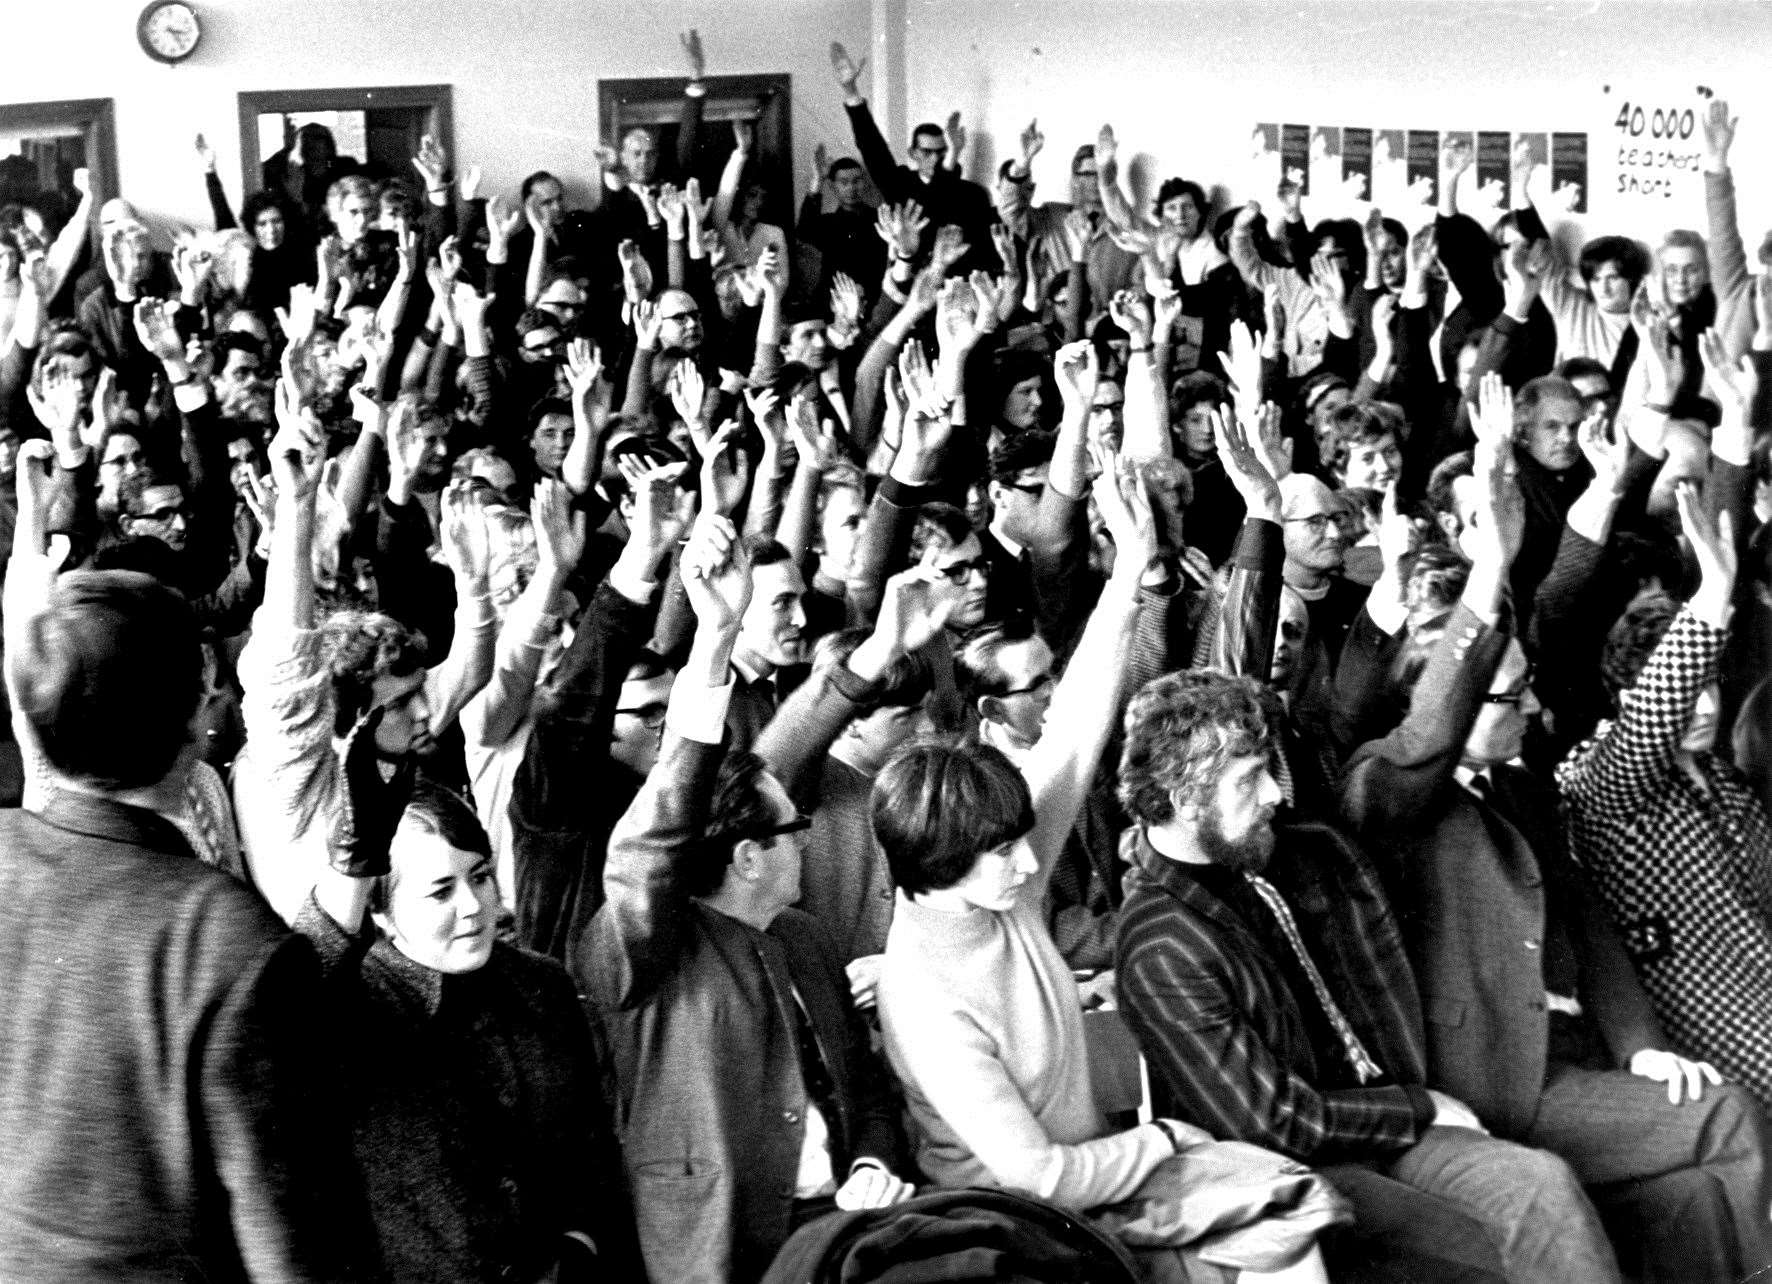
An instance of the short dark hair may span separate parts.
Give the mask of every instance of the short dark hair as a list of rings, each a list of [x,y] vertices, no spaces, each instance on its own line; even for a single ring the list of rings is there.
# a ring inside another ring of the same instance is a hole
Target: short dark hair
[[[540,170],[532,173],[523,179],[520,190],[520,199],[526,201],[530,198],[536,186],[545,181],[551,181],[559,185],[560,180],[550,172],[545,170]]]
[[[772,827],[778,818],[762,790],[762,782],[769,770],[761,758],[749,751],[730,751],[720,764],[705,824],[682,866],[684,889],[690,896],[707,896],[719,891],[737,844]]]
[[[320,646],[335,695],[335,734],[345,734],[370,707],[375,680],[385,677],[406,677],[421,670],[425,656],[422,640],[406,626],[390,616],[376,612],[345,610],[330,615],[320,626]]]
[[[122,478],[118,486],[118,512],[126,516],[139,516],[138,509],[147,490],[159,487],[179,487],[182,496],[184,487],[176,478],[164,477],[151,465]]]
[[[159,783],[171,771],[189,739],[189,724],[201,698],[203,668],[197,620],[184,596],[147,575],[130,571],[76,571],[59,576],[45,609],[23,624],[18,642],[8,657],[20,707],[51,766],[64,776],[110,791],[143,788]]]
[[[1170,200],[1180,196],[1192,197],[1203,227],[1209,213],[1210,207],[1206,192],[1199,183],[1179,177],[1170,177],[1161,184],[1153,201],[1152,212],[1159,216],[1164,205]]]
[[[876,777],[871,798],[871,828],[885,855],[894,884],[910,897],[954,886],[965,878],[982,854],[1031,832],[1036,820],[1028,787],[1021,773],[1001,751],[974,741],[949,739],[915,744],[897,754]]]
[[[752,533],[743,538],[742,547],[753,570],[759,567],[794,561],[793,555],[781,542],[766,534]]]
[[[1396,419],[1378,408],[1380,403],[1355,401],[1337,407],[1328,418],[1324,463],[1338,476],[1345,472],[1348,456],[1354,446],[1374,444],[1388,436],[1401,445]]]
[[[981,697],[1002,696],[1008,692],[1010,679],[1002,665],[1001,654],[1007,647],[1027,643],[1038,636],[1028,624],[1012,621],[985,627],[969,635],[953,658],[956,679],[968,704],[974,706]]]
[[[851,169],[862,170],[860,162],[853,157],[843,155],[831,163],[827,171],[827,177],[834,179],[838,173]]]
[[[934,136],[945,140],[945,131],[942,126],[936,123],[927,121],[917,124],[911,131],[912,146],[916,144],[916,138],[924,136]]]
[[[1609,631],[1601,659],[1601,677],[1615,703],[1620,693],[1632,687],[1679,613],[1679,604],[1664,590],[1650,590],[1635,597]]]
[[[1348,261],[1350,271],[1357,275],[1363,275],[1366,268],[1366,254],[1363,227],[1358,221],[1346,218],[1332,219],[1319,220],[1311,232],[1313,245],[1319,245],[1325,239],[1331,240]]]
[[[1132,818],[1160,825],[1174,818],[1174,798],[1197,799],[1213,786],[1231,759],[1270,753],[1272,740],[1262,685],[1252,678],[1202,670],[1184,670],[1157,678],[1133,696],[1126,709],[1118,795]]]
[[[989,456],[989,476],[992,481],[1007,481],[1026,471],[1051,464],[1055,451],[1056,433],[1037,428],[1007,437]]]
[[[420,773],[414,780],[411,794],[401,818],[401,824],[411,823],[425,832],[435,835],[452,847],[491,860],[493,856],[489,837],[472,804],[458,792]],[[387,874],[374,880],[370,895],[370,909],[379,913],[387,912],[398,867],[394,865]]]
[[[1634,289],[1649,272],[1649,255],[1637,242],[1627,237],[1616,235],[1606,235],[1588,241],[1582,248],[1578,261],[1580,273],[1584,281],[1590,281],[1602,265],[1611,262]]]
[[[1424,494],[1424,505],[1432,516],[1441,513],[1455,514],[1454,483],[1459,477],[1474,476],[1474,457],[1471,451],[1460,451],[1446,457],[1435,465],[1429,476]]]
[[[1228,386],[1223,379],[1209,371],[1195,370],[1181,375],[1172,382],[1169,392],[1169,409],[1172,425],[1197,405],[1208,404],[1215,407],[1229,402]]]
[[[550,415],[561,415],[571,420],[574,414],[572,407],[565,399],[548,396],[540,399],[531,407],[527,417],[526,435],[532,435],[540,425],[543,419]]]
[[[857,703],[857,714],[865,715],[881,708],[910,708],[920,705],[934,688],[934,675],[930,663],[921,651],[913,651],[897,657],[874,684],[867,697]],[[837,631],[820,638],[815,648],[814,663],[821,670],[844,664],[857,648],[871,636],[873,629],[866,627],[856,627]]]
[[[965,513],[951,504],[936,501],[923,504],[918,510],[913,525],[910,540],[910,555],[913,562],[921,558],[928,549],[939,541],[946,547],[957,547],[973,534],[971,525]]]

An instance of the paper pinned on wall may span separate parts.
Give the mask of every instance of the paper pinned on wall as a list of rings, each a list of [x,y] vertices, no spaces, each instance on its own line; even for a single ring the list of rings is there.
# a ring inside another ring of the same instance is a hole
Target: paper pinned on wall
[[[1654,209],[1658,216],[1686,222],[1703,209],[1702,152],[1702,120],[1708,92],[1696,87],[1682,91],[1609,85],[1598,99],[1601,120],[1592,137],[1604,139],[1614,177],[1606,196],[1630,207]],[[1553,138],[1553,171],[1556,167],[1556,142]]]

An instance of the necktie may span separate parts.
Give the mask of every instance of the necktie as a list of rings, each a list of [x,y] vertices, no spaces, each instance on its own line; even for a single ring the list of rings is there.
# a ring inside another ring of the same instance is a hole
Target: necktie
[[[1252,873],[1245,873],[1246,880],[1274,915],[1306,974],[1327,1017],[1342,1043],[1347,1058],[1362,1085],[1380,1077],[1383,1072],[1367,1052],[1347,1019],[1333,999],[1322,976],[1308,953],[1291,912],[1278,891],[1270,882]]]

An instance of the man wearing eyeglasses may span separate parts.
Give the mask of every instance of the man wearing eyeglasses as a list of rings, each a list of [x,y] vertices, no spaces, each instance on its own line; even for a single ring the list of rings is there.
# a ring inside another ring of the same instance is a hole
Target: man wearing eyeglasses
[[[1525,536],[1525,507],[1510,469],[1491,453],[1479,452],[1479,518],[1465,540],[1475,558],[1467,585],[1409,699],[1407,716],[1397,730],[1356,750],[1345,773],[1342,808],[1380,864],[1421,989],[1428,1030],[1428,1085],[1464,1101],[1496,1136],[1551,1150],[1569,1163],[1602,1212],[1626,1271],[1649,1281],[1750,1279],[1772,1266],[1766,1171],[1767,1123],[1744,1088],[1721,1084],[1714,1069],[1673,1052],[1616,934],[1569,854],[1554,790],[1516,763],[1529,720],[1538,710],[1528,657],[1499,619],[1510,569]]]
[[[1342,575],[1347,539],[1341,520],[1344,509],[1334,492],[1318,478],[1296,472],[1280,480],[1284,553],[1283,579],[1304,601],[1310,621],[1310,644],[1322,646],[1331,666],[1338,659],[1344,640],[1366,597],[1365,591]]]
[[[689,655],[672,691],[658,760],[611,838],[603,882],[607,899],[567,952],[581,985],[606,1024],[614,1056],[622,1140],[648,1276],[655,1281],[753,1284],[796,1226],[828,1210],[882,1207],[909,1197],[913,1189],[893,1174],[901,1149],[896,1120],[825,930],[792,906],[800,897],[803,849],[810,822],[759,757],[721,749],[740,627],[752,594],[752,568],[728,520],[704,513],[682,557],[683,581],[698,623]],[[884,674],[853,663],[863,685]]]
[[[855,141],[871,179],[889,204],[917,201],[928,221],[920,257],[938,228],[950,224],[959,226],[971,251],[954,265],[954,273],[980,268],[995,273],[1002,267],[993,249],[990,232],[995,215],[985,188],[962,178],[948,166],[949,148],[946,132],[936,123],[924,122],[913,128],[906,164],[901,165],[894,156],[856,85],[866,59],[854,63],[840,43],[832,42],[831,64],[843,93]]]

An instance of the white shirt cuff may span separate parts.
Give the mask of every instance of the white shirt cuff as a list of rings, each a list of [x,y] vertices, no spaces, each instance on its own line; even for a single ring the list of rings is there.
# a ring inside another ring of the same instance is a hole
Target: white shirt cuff
[[[680,680],[674,683],[667,711],[666,724],[669,729],[685,739],[717,746],[723,739],[727,709],[736,685],[731,679],[721,687],[699,687]]]

